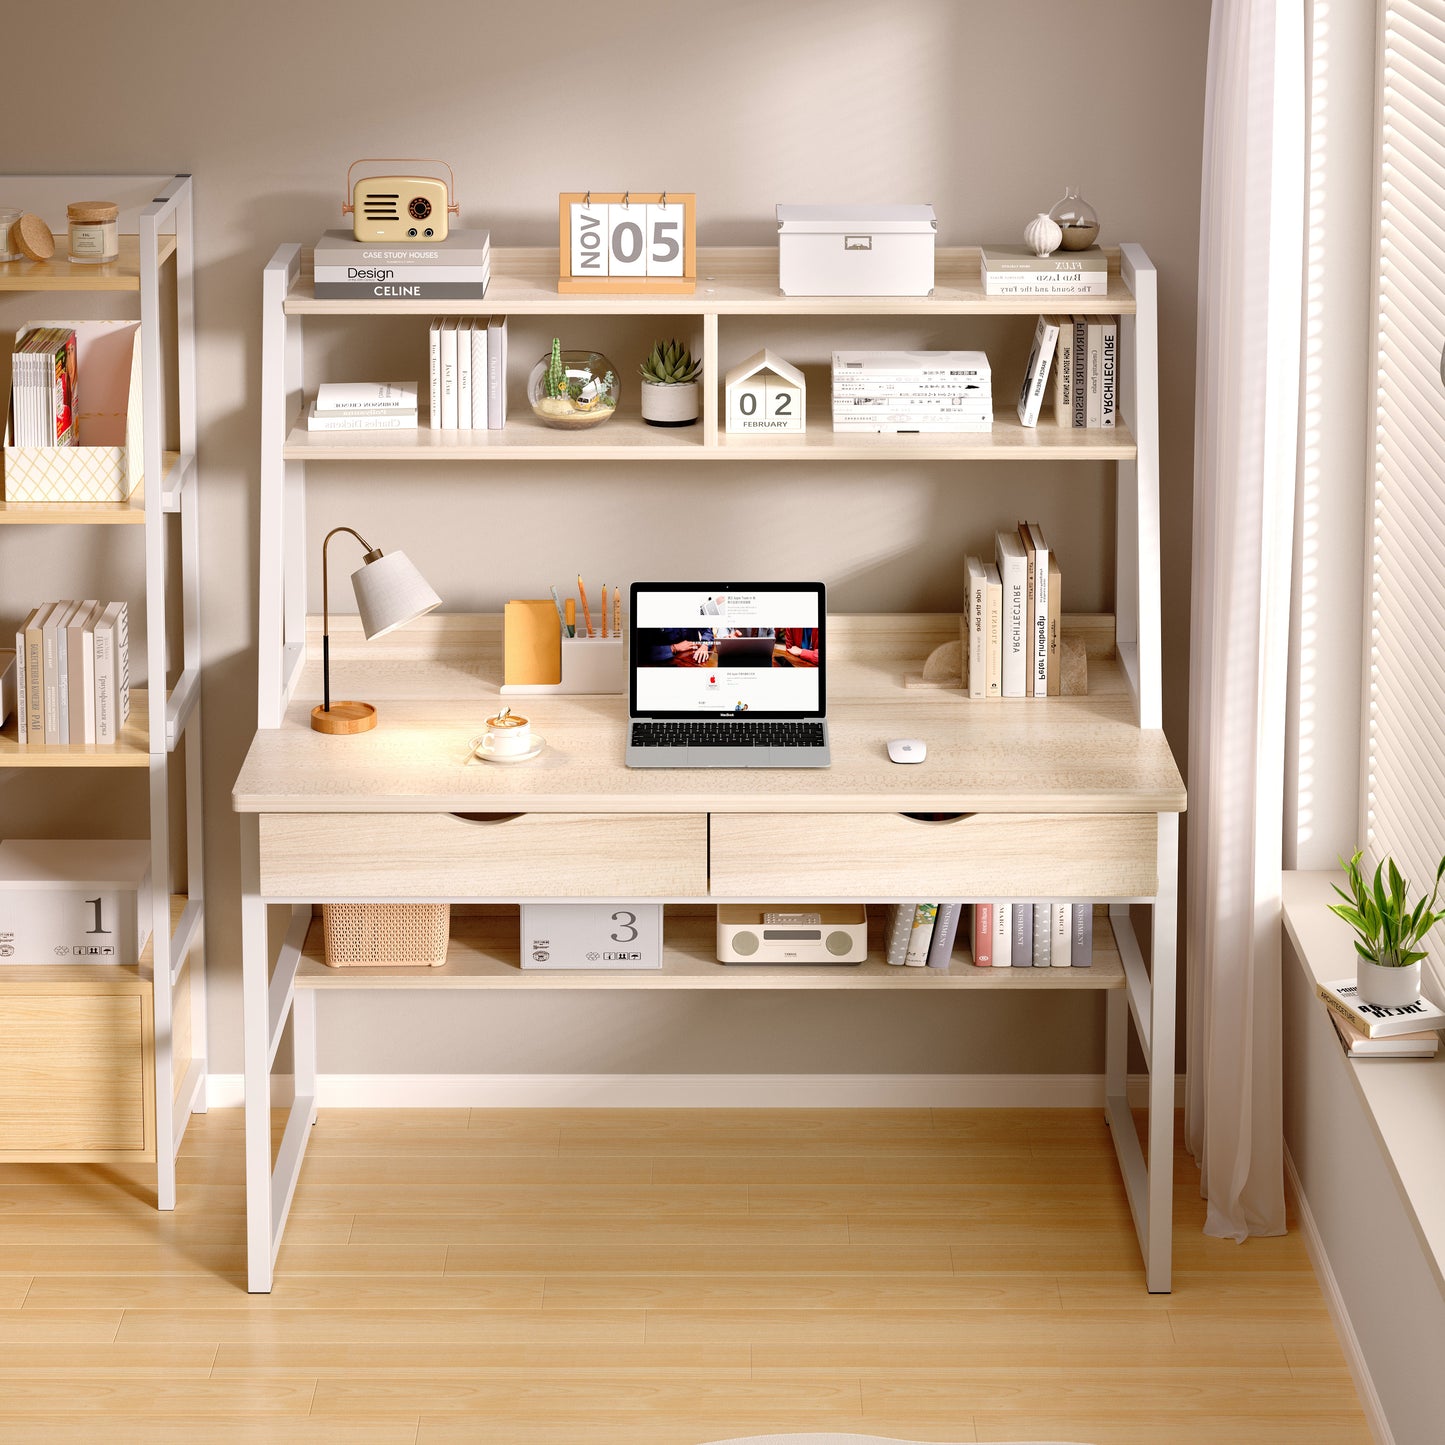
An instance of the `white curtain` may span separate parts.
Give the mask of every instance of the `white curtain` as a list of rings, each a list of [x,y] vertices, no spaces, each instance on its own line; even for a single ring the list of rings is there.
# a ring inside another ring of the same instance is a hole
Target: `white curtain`
[[[1305,176],[1304,0],[1213,0],[1208,61],[1201,216],[1193,551],[1187,905],[1187,1141],[1201,1168],[1207,1234],[1235,1238],[1284,1232],[1279,981],[1285,702],[1300,370]]]

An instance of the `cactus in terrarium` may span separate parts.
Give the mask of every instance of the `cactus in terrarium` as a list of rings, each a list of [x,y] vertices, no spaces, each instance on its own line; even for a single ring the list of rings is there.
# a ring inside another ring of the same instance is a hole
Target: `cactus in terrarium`
[[[657,341],[649,356],[639,369],[640,374],[645,381],[662,384],[678,384],[694,381],[700,372],[702,363],[693,359],[688,348],[674,339],[667,342]]]
[[[547,375],[542,384],[543,395],[554,397],[567,396],[567,368],[562,365],[562,343],[555,335],[552,339],[552,355],[547,364]]]

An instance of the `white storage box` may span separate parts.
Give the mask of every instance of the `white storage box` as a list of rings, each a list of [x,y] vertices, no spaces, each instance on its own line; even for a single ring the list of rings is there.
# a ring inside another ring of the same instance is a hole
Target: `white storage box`
[[[779,286],[784,296],[927,296],[933,294],[936,220],[932,205],[777,205],[779,237]]]
[[[523,969],[585,970],[617,970],[660,969],[662,965],[662,905],[652,902],[608,902],[590,903],[522,903],[521,908],[521,965]]]
[[[20,964],[88,963],[136,964],[150,936],[149,864],[150,846],[146,840],[8,840],[0,844],[0,962]]]
[[[17,341],[34,329],[58,326],[75,330],[79,444],[72,447],[21,448],[13,446],[13,418],[7,415],[5,438],[5,499],[11,502],[125,502],[142,481],[143,463],[140,323],[135,321],[47,321],[28,324],[17,335]]]

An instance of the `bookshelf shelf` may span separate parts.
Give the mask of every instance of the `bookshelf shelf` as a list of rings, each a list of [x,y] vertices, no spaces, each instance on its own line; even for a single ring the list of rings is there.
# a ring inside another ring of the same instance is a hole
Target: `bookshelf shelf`
[[[64,745],[20,744],[16,741],[16,725],[13,717],[0,731],[0,770],[15,768],[147,768],[150,762],[148,714],[149,696],[147,689],[132,689],[130,714],[117,743],[104,745],[68,744]]]
[[[55,233],[56,255],[45,261],[22,260],[0,263],[0,293],[54,293],[139,292],[141,288],[140,236],[126,233],[119,238],[119,257],[115,262],[98,265],[76,265],[68,260],[68,236]],[[156,240],[156,265],[161,266],[175,255],[178,241],[174,234],[161,234]]]
[[[144,482],[126,502],[11,502],[0,499],[0,525],[144,525],[146,518],[145,487]],[[179,452],[168,451],[163,454],[163,511],[172,512],[179,509],[172,502],[175,482],[181,471],[183,458]]]

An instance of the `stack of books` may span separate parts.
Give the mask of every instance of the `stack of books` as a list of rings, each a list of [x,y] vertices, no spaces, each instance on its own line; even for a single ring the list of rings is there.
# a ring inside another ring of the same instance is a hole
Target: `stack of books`
[[[437,318],[430,327],[430,425],[434,430],[503,429],[506,418],[507,317],[484,318]]]
[[[1091,967],[1093,944],[1093,905],[1062,902],[981,902],[970,905],[953,901],[936,903],[899,903],[890,905],[884,933],[885,959],[889,965],[949,968],[960,927],[968,938],[971,921],[973,964],[982,967]]]
[[[1118,318],[1112,315],[1058,315],[1041,319],[1057,328],[1057,352],[1054,395],[1055,421],[1061,426],[1076,428],[1112,428],[1116,426],[1117,392]]]
[[[319,386],[316,398],[308,414],[306,427],[311,431],[338,431],[415,429],[418,425],[418,388],[415,382],[382,382],[328,383]]]
[[[990,365],[986,354],[975,351],[882,351],[832,353],[832,394],[834,432],[989,432],[993,421]]]
[[[12,404],[13,432],[9,444],[19,448],[78,446],[76,340],[75,331],[62,327],[41,327],[30,331],[15,347],[12,359]]]
[[[1411,1004],[1393,1007],[1364,1002],[1359,998],[1356,980],[1352,978],[1316,985],[1318,995],[1328,1008],[1344,1051],[1350,1057],[1433,1057],[1439,1049],[1439,1029],[1445,1025],[1445,1013],[1423,995]]]
[[[1021,244],[1000,244],[981,247],[981,277],[985,296],[1039,296],[1106,295],[1108,291],[1108,259],[1100,248],[1094,247],[1079,251],[1058,251],[1046,257],[1038,257],[1029,246]]]
[[[1062,577],[1058,563],[1039,522],[1019,522],[1016,532],[1000,531],[995,536],[995,559],[989,564],[973,554],[966,558],[968,589],[965,625],[967,691],[972,698],[1053,697],[1062,693]]]
[[[445,240],[417,244],[358,242],[349,230],[326,231],[314,247],[314,293],[317,299],[436,301],[480,300],[485,296],[490,277],[490,237],[488,231],[452,230]]]
[[[21,744],[115,744],[130,713],[128,651],[128,611],[126,603],[92,601],[47,603],[32,610],[16,631],[16,686],[17,738]]]

